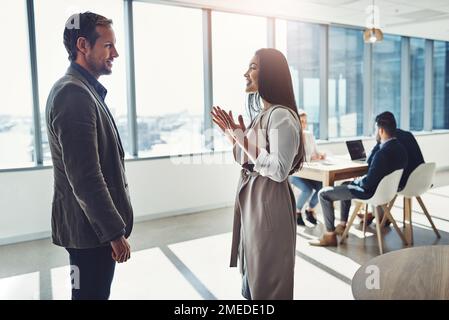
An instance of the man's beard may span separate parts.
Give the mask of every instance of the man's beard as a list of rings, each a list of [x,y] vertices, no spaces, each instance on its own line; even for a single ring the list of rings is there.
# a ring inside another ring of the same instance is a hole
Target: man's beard
[[[104,75],[108,75],[112,73],[112,71],[111,70],[106,68],[103,64],[96,64],[92,61],[86,60],[88,61],[86,61],[91,71],[93,72],[98,76]]]
[[[381,142],[381,138],[379,134],[380,133],[376,133],[376,141],[380,143]]]

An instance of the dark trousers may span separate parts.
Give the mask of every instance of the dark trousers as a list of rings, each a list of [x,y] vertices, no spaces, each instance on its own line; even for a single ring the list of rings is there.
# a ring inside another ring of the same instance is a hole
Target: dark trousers
[[[69,253],[70,258],[72,285],[72,300],[107,300],[110,295],[110,290],[114,274],[116,262],[112,258],[112,249],[109,245],[105,247],[87,249],[77,249],[65,248]],[[77,283],[79,284],[79,288],[73,285]]]
[[[334,209],[333,202],[337,201],[341,201],[341,221],[347,222],[351,205],[351,199],[357,198],[349,190],[347,185],[351,182],[344,182],[342,185],[333,187],[327,187],[322,189],[319,193],[319,197],[320,201],[325,222],[326,230],[329,232],[333,232],[335,229],[334,220],[335,222],[335,214]]]

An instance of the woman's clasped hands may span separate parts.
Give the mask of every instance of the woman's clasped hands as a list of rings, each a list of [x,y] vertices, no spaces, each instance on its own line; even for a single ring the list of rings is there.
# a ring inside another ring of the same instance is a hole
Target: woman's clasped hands
[[[236,142],[243,142],[246,129],[242,115],[238,115],[238,125],[234,120],[232,113],[232,111],[227,112],[218,106],[214,106],[211,113],[213,122],[217,125],[233,144]]]

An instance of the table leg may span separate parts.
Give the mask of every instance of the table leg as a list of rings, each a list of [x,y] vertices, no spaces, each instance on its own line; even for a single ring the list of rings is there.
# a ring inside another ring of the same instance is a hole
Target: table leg
[[[328,175],[326,175],[323,180],[323,187],[333,186],[333,182],[332,185],[330,181],[330,176]]]

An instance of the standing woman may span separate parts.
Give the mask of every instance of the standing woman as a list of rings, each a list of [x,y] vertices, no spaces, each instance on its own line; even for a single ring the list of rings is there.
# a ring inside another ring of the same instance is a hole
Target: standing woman
[[[239,259],[243,281],[242,294],[246,299],[293,299],[293,293],[296,235],[296,222],[295,199],[287,177],[302,166],[304,155],[300,122],[295,101],[291,77],[287,61],[282,53],[274,49],[259,49],[251,60],[248,71],[244,75],[247,81],[246,92],[250,93],[248,101],[249,112],[252,120],[250,125],[247,129],[240,114],[237,125],[234,120],[231,112],[227,113],[219,107],[214,107],[212,114],[213,120],[221,129],[233,144],[234,158],[242,167],[235,205],[231,258],[230,267],[236,267]]]

